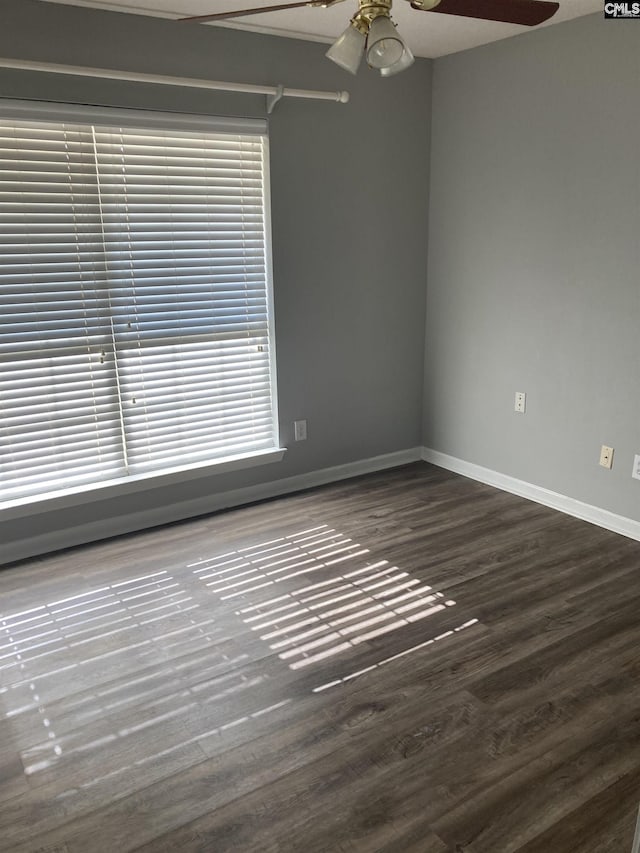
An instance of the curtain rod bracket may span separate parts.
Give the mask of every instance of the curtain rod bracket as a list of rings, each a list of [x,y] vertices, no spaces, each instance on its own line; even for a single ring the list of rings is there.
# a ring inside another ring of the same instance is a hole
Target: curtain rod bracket
[[[276,88],[276,92],[272,95],[267,95],[266,99],[267,107],[267,113],[271,115],[277,103],[282,99],[284,92],[284,88],[282,84],[278,84]]]

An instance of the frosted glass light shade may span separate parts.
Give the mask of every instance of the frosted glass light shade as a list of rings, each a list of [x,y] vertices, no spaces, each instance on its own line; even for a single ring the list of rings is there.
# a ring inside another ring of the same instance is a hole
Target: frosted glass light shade
[[[380,70],[381,76],[386,77],[394,75],[410,67],[415,61],[414,57],[409,47],[405,44],[403,53],[399,61],[391,66],[382,68]]]
[[[325,55],[334,62],[345,70],[355,75],[357,72],[364,53],[366,38],[365,34],[360,32],[351,22],[349,25],[329,49]]]
[[[390,18],[385,15],[381,15],[373,20],[370,26],[367,41],[367,62],[371,67],[380,69],[392,66],[401,59],[404,51],[404,45]]]

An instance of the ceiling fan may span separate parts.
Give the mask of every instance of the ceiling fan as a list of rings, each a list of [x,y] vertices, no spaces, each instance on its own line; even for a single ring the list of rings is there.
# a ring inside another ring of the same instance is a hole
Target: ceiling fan
[[[408,68],[415,60],[408,46],[398,33],[391,16],[392,0],[358,0],[358,10],[344,31],[327,51],[326,56],[341,67],[353,74],[357,74],[362,58],[365,54],[369,66],[380,71],[381,76],[390,76]],[[559,9],[559,3],[548,0],[409,0],[411,7],[416,10],[530,26],[535,26],[549,19]],[[297,1],[262,7],[181,18],[181,21],[202,23],[232,19],[244,16],[303,7],[318,7],[327,8],[335,5],[343,0],[297,0]]]

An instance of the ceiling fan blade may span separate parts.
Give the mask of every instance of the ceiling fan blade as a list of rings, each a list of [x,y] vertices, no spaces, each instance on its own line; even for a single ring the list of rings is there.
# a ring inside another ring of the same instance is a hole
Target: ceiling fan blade
[[[177,19],[183,22],[199,22],[204,23],[210,21],[219,20],[232,19],[244,16],[308,6],[320,6],[329,4],[316,0],[301,0],[301,2],[288,3],[234,11],[223,12],[206,15],[194,16]]]
[[[413,8],[424,11],[509,23],[531,26],[537,25],[549,19],[559,9],[559,3],[546,0],[442,0],[433,8],[423,8],[420,0],[412,0],[411,4]]]

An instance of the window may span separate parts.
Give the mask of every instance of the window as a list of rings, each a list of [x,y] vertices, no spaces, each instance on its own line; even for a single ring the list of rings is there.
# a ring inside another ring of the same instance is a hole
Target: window
[[[0,502],[72,489],[267,453],[277,447],[268,221],[267,142],[264,123],[86,111],[15,104],[0,108],[0,213],[2,262],[0,276]]]

